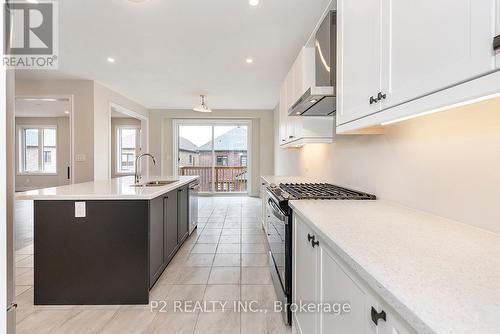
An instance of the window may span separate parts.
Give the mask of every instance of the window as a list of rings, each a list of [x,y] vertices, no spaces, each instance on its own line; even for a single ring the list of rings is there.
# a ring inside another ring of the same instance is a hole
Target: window
[[[226,156],[217,156],[216,159],[217,159],[217,163],[215,163],[219,166],[227,166],[228,164],[228,157]]]
[[[192,164],[193,162],[193,157],[190,153],[189,158],[189,163]]]
[[[19,172],[25,174],[36,174],[40,173],[53,174],[57,173],[57,131],[55,126],[48,126],[46,127],[21,127],[19,131],[20,154],[19,155]]]
[[[240,166],[247,166],[247,156],[245,155],[241,155],[240,158]]]
[[[140,150],[140,129],[134,128],[119,127],[117,130],[117,172],[126,174],[135,172],[135,160],[137,155]]]

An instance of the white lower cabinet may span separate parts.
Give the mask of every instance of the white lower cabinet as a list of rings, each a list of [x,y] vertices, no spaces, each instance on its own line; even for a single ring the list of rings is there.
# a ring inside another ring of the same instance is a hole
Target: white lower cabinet
[[[354,273],[340,259],[309,225],[294,215],[293,222],[294,239],[293,250],[293,302],[297,305],[304,303],[311,303],[325,307],[326,304],[334,305],[337,309],[319,312],[294,312],[293,319],[296,330],[301,334],[416,334],[413,330],[379,297]]]
[[[317,249],[313,248],[308,238],[314,233],[304,224],[298,223],[294,217],[294,225],[292,228],[294,232],[293,259],[294,265],[292,269],[293,273],[292,282],[293,280],[293,299],[295,304],[298,305],[302,302],[313,302],[318,300],[318,281],[315,273],[317,273],[319,268],[318,263],[318,254]],[[298,333],[305,334],[309,334],[318,333],[318,313],[294,312],[294,319]]]
[[[332,254],[322,246],[320,245],[318,249],[320,257],[320,287],[319,291],[320,298],[320,302],[339,304],[343,308],[349,304],[349,311],[340,315],[332,312],[322,312],[320,315],[320,329],[319,333],[357,333],[361,334],[376,333],[376,329],[374,324],[370,324],[367,311],[370,307],[370,296],[346,274],[335,260]]]

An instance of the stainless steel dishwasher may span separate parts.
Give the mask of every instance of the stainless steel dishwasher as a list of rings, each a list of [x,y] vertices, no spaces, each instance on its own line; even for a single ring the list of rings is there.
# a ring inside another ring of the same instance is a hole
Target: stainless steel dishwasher
[[[200,185],[198,181],[195,181],[189,184],[189,234],[191,234],[197,226],[198,217],[198,213],[199,189]]]

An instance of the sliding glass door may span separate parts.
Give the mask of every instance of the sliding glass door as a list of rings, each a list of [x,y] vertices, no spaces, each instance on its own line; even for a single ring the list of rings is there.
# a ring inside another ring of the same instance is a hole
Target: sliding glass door
[[[177,138],[175,138],[177,155],[176,168],[178,175],[200,175],[200,192],[213,193],[235,193],[248,191],[249,177],[248,163],[249,159],[249,124],[231,121],[203,122],[203,124],[190,121],[178,121],[176,125],[177,129]]]

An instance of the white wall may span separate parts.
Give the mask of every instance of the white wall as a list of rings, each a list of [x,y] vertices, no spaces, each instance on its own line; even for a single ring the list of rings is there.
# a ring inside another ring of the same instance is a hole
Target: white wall
[[[111,135],[110,112],[110,104],[113,103],[143,116],[148,117],[149,113],[147,109],[131,100],[108,88],[99,83],[94,82],[94,120],[93,124],[94,128],[94,179],[97,180],[107,179],[111,177],[111,172],[109,166],[111,166]]]
[[[147,109],[114,91],[96,82],[87,80],[54,80],[26,81],[16,80],[16,96],[48,96],[69,95],[73,96],[74,136],[74,149],[75,155],[85,155],[85,161],[75,161],[73,176],[75,183],[110,178],[111,129],[110,120],[110,103],[114,103],[143,116],[147,117],[149,113]]]
[[[269,174],[274,174],[274,152],[273,112],[269,110],[216,110],[209,114],[202,114],[189,110],[150,110],[150,152],[158,158],[156,166],[150,165],[150,173],[153,175],[173,175],[172,145],[172,119],[190,119],[194,118],[215,119],[229,119],[252,120],[252,156],[251,160],[252,166],[252,184],[251,195],[257,195],[260,191],[260,175]]]
[[[404,205],[500,233],[500,98],[457,109],[386,126],[384,135],[350,136],[338,136],[334,144],[305,145],[300,152],[300,163],[293,172],[298,175],[305,175],[376,194],[380,198],[396,201]],[[277,174],[283,173],[284,169],[277,169]]]
[[[118,177],[124,175],[117,175],[117,166],[116,162],[117,152],[116,144],[117,140],[117,127],[124,126],[130,126],[140,128],[141,126],[141,121],[133,118],[112,118],[111,121],[111,153],[110,151],[111,157],[111,172],[113,178]]]
[[[94,85],[93,81],[85,80],[58,80],[36,81],[26,81],[16,80],[15,86],[16,92],[16,96],[36,96],[43,95],[48,96],[67,95],[71,95],[73,99],[74,135],[74,155],[85,155],[85,161],[76,161],[74,165],[73,177],[75,183],[90,181],[94,179]]]
[[[299,174],[300,156],[301,150],[296,148],[284,149],[279,148],[280,143],[279,124],[279,109],[278,107],[273,111],[274,117],[274,150],[275,154],[274,161],[274,168],[276,172],[276,175],[287,176],[293,176]]]
[[[67,167],[70,166],[71,159],[70,144],[70,128],[69,117],[49,117],[45,118],[41,117],[15,117],[16,131],[16,181],[15,183],[16,191],[24,191],[32,189],[51,187],[68,184],[67,173]],[[57,175],[25,175],[17,173],[20,169],[19,164],[20,159],[19,157],[20,151],[19,135],[16,128],[23,125],[53,125],[57,126]]]

